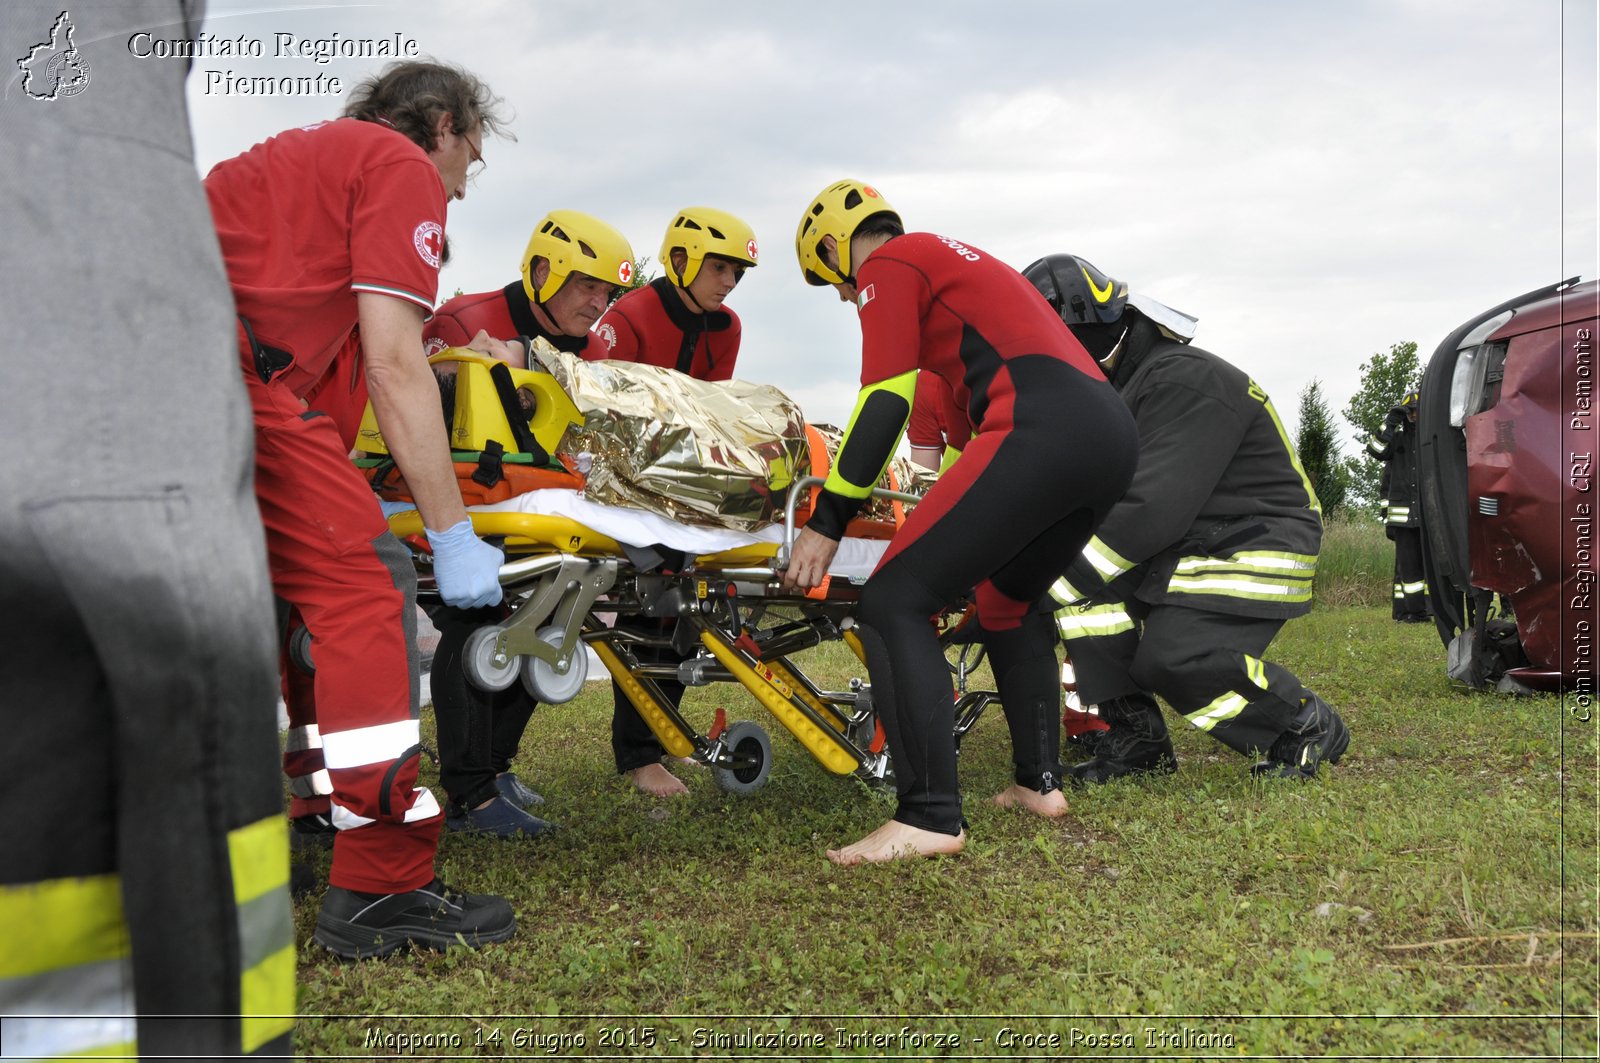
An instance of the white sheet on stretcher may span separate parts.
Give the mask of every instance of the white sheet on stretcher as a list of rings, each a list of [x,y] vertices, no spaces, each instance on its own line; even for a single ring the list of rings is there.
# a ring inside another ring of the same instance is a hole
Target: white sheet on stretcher
[[[761,542],[773,543],[782,542],[782,526],[773,526],[752,533],[682,524],[646,511],[594,503],[575,490],[550,488],[529,492],[498,503],[468,507],[471,512],[510,512],[567,517],[619,542],[642,546],[661,545],[697,555],[711,554]],[[830,567],[830,574],[862,583],[872,572],[888,546],[888,541],[845,537]]]

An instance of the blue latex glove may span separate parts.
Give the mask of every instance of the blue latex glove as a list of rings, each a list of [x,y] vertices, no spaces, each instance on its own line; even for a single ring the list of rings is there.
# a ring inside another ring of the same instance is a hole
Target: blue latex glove
[[[427,530],[427,537],[433,552],[436,583],[441,596],[449,606],[466,609],[493,605],[502,601],[502,589],[497,575],[503,560],[503,552],[477,537],[469,520],[464,520],[444,531]]]
[[[380,500],[380,507],[386,519],[397,514],[415,510],[416,506],[414,502]]]

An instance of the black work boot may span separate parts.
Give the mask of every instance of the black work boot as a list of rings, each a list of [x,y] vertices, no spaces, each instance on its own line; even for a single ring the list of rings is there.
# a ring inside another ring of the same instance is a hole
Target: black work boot
[[[1111,728],[1099,740],[1096,757],[1068,768],[1069,779],[1080,784],[1100,784],[1129,775],[1152,773],[1168,774],[1176,770],[1175,754],[1159,707],[1148,695],[1115,698],[1100,705],[1100,712]]]
[[[1350,737],[1348,728],[1334,709],[1315,694],[1302,700],[1302,709],[1290,727],[1273,744],[1266,758],[1253,765],[1251,771],[1253,776],[1297,779],[1309,779],[1314,777],[1321,762],[1337,763],[1348,748]]]
[[[474,948],[511,937],[517,924],[509,904],[498,896],[470,894],[454,890],[437,879],[419,889],[392,895],[371,895],[331,886],[325,894],[314,935],[317,941],[340,956],[355,959],[384,956],[411,943],[438,950],[459,944]]]

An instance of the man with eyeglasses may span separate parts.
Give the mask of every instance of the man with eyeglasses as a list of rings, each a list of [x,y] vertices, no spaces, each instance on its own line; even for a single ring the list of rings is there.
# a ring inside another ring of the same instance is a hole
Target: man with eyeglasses
[[[238,314],[239,353],[256,426],[256,495],[264,524],[274,592],[312,637],[316,720],[292,719],[287,761],[320,756],[321,766],[303,778],[313,792],[295,796],[326,798],[335,836],[330,880],[315,938],[336,953],[353,958],[387,954],[411,942],[440,949],[458,941],[474,946],[511,937],[516,922],[505,900],[449,890],[432,868],[442,814],[434,795],[417,784],[420,732],[414,627],[416,579],[408,551],[391,533],[371,489],[348,460],[356,425],[308,407],[306,400],[354,390],[356,379],[328,380],[330,373],[354,374],[365,384],[389,449],[414,493],[428,531],[440,593],[448,603],[471,607],[498,603],[500,551],[475,537],[457,487],[435,387],[423,353],[422,324],[435,299],[448,200],[464,198],[470,169],[481,162],[482,136],[502,129],[496,96],[465,70],[430,62],[395,63],[354,89],[342,120],[288,130],[213,168],[205,182]]]
[[[501,289],[456,296],[440,306],[423,331],[429,356],[449,347],[473,346],[518,368],[526,368],[528,346],[494,341],[543,338],[561,352],[582,353],[591,339],[590,329],[635,273],[632,246],[614,226],[585,213],[566,209],[549,212],[535,226],[520,260],[521,276]],[[546,835],[553,825],[526,810],[543,803],[543,797],[524,783],[511,768],[536,702],[520,683],[505,691],[490,693],[476,689],[466,679],[462,661],[466,641],[481,625],[502,619],[498,612],[447,607],[431,609],[431,619],[441,634],[429,672],[440,753],[440,781],[449,798],[445,828],[520,840]],[[452,416],[455,406],[455,365],[435,366],[445,416]]]

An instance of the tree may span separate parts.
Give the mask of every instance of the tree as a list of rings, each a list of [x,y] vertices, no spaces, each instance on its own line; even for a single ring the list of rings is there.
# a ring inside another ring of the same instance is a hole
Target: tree
[[[1392,345],[1388,353],[1376,353],[1362,365],[1360,386],[1343,412],[1344,419],[1354,427],[1363,446],[1381,427],[1390,409],[1401,402],[1406,394],[1420,387],[1422,372],[1414,340]],[[1363,451],[1359,455],[1345,462],[1348,473],[1347,505],[1376,512],[1381,464]]]
[[[1302,465],[1321,503],[1324,517],[1330,517],[1344,505],[1348,488],[1348,463],[1341,459],[1340,448],[1332,415],[1317,379],[1313,378],[1300,393],[1296,449]]]

